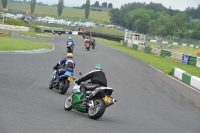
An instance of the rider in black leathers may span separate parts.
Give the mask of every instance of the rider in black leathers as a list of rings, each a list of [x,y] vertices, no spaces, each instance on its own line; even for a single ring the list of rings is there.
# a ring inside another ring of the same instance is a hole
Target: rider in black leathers
[[[75,84],[76,82],[79,86],[81,84],[81,91],[83,95],[82,99],[77,103],[81,103],[85,101],[86,101],[86,90],[89,91],[93,91],[97,88],[103,86],[107,87],[107,79],[105,74],[102,70],[102,66],[101,64],[97,64],[95,67],[95,70],[92,71],[88,73],[81,78],[75,81]],[[85,81],[87,80],[91,80],[91,82],[86,84],[82,84],[80,83]]]

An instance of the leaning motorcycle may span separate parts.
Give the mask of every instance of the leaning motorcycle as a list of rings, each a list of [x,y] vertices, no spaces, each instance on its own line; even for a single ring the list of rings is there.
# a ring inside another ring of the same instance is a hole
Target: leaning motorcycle
[[[86,43],[85,46],[87,50],[88,52],[90,48],[90,43]]]
[[[95,39],[91,39],[90,44],[91,45],[94,50],[96,45]]]
[[[88,113],[89,118],[96,120],[100,118],[104,113],[107,107],[108,107],[116,103],[116,100],[111,97],[111,95],[113,91],[113,89],[109,87],[101,87],[97,88],[93,91],[86,91],[86,97],[87,101],[79,104],[78,102],[82,99],[82,95],[80,89],[80,85],[74,83],[74,87],[72,89],[72,94],[68,97],[67,98],[64,103],[64,109],[67,111],[69,111],[73,109],[79,112],[86,113]]]
[[[57,83],[52,82],[56,80],[56,74],[58,71],[59,70],[54,70],[52,75],[52,79],[49,84],[49,89],[53,89],[54,88],[58,90],[59,90],[60,94],[65,94],[67,91],[69,87],[70,83],[70,82],[74,82],[75,77],[73,77],[73,73],[72,72],[67,70],[67,71],[60,72],[59,75],[59,82]]]

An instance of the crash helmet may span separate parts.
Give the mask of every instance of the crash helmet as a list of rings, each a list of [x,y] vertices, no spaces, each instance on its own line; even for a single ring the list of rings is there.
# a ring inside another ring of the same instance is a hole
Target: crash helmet
[[[103,68],[101,64],[96,64],[95,67],[96,70],[103,70]]]
[[[66,56],[66,58],[74,58],[74,55],[72,53],[68,53]]]

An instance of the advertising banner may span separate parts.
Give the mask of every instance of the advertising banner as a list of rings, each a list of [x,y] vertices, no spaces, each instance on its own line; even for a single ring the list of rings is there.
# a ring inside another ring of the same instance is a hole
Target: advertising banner
[[[187,54],[183,54],[182,58],[182,62],[183,64],[187,64],[188,66],[189,60],[189,55]]]
[[[200,57],[197,57],[196,66],[199,67],[200,67]]]

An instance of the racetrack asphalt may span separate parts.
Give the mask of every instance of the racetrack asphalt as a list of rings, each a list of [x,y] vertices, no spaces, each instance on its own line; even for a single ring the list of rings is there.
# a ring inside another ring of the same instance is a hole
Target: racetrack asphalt
[[[74,54],[76,63],[75,76],[78,77],[78,72],[86,73],[93,69],[95,64],[101,63],[108,79],[108,85],[114,89],[113,96],[117,101],[117,103],[107,108],[103,116],[96,121],[91,119],[85,114],[73,110],[68,112],[64,110],[64,102],[67,96],[71,94],[71,86],[65,95],[61,95],[55,90],[49,90],[48,85],[53,71],[52,67],[60,60],[65,57],[66,51],[65,43],[68,36],[64,35],[60,36],[56,35],[53,41],[47,42],[55,44],[55,50],[47,53],[35,54],[0,54],[0,133],[200,133],[200,94],[195,91],[171,78],[140,61],[125,54],[107,47],[98,42],[95,50],[85,51],[83,44],[84,39],[79,36],[72,36],[75,43],[75,47]],[[31,40],[31,38],[22,38]]]

